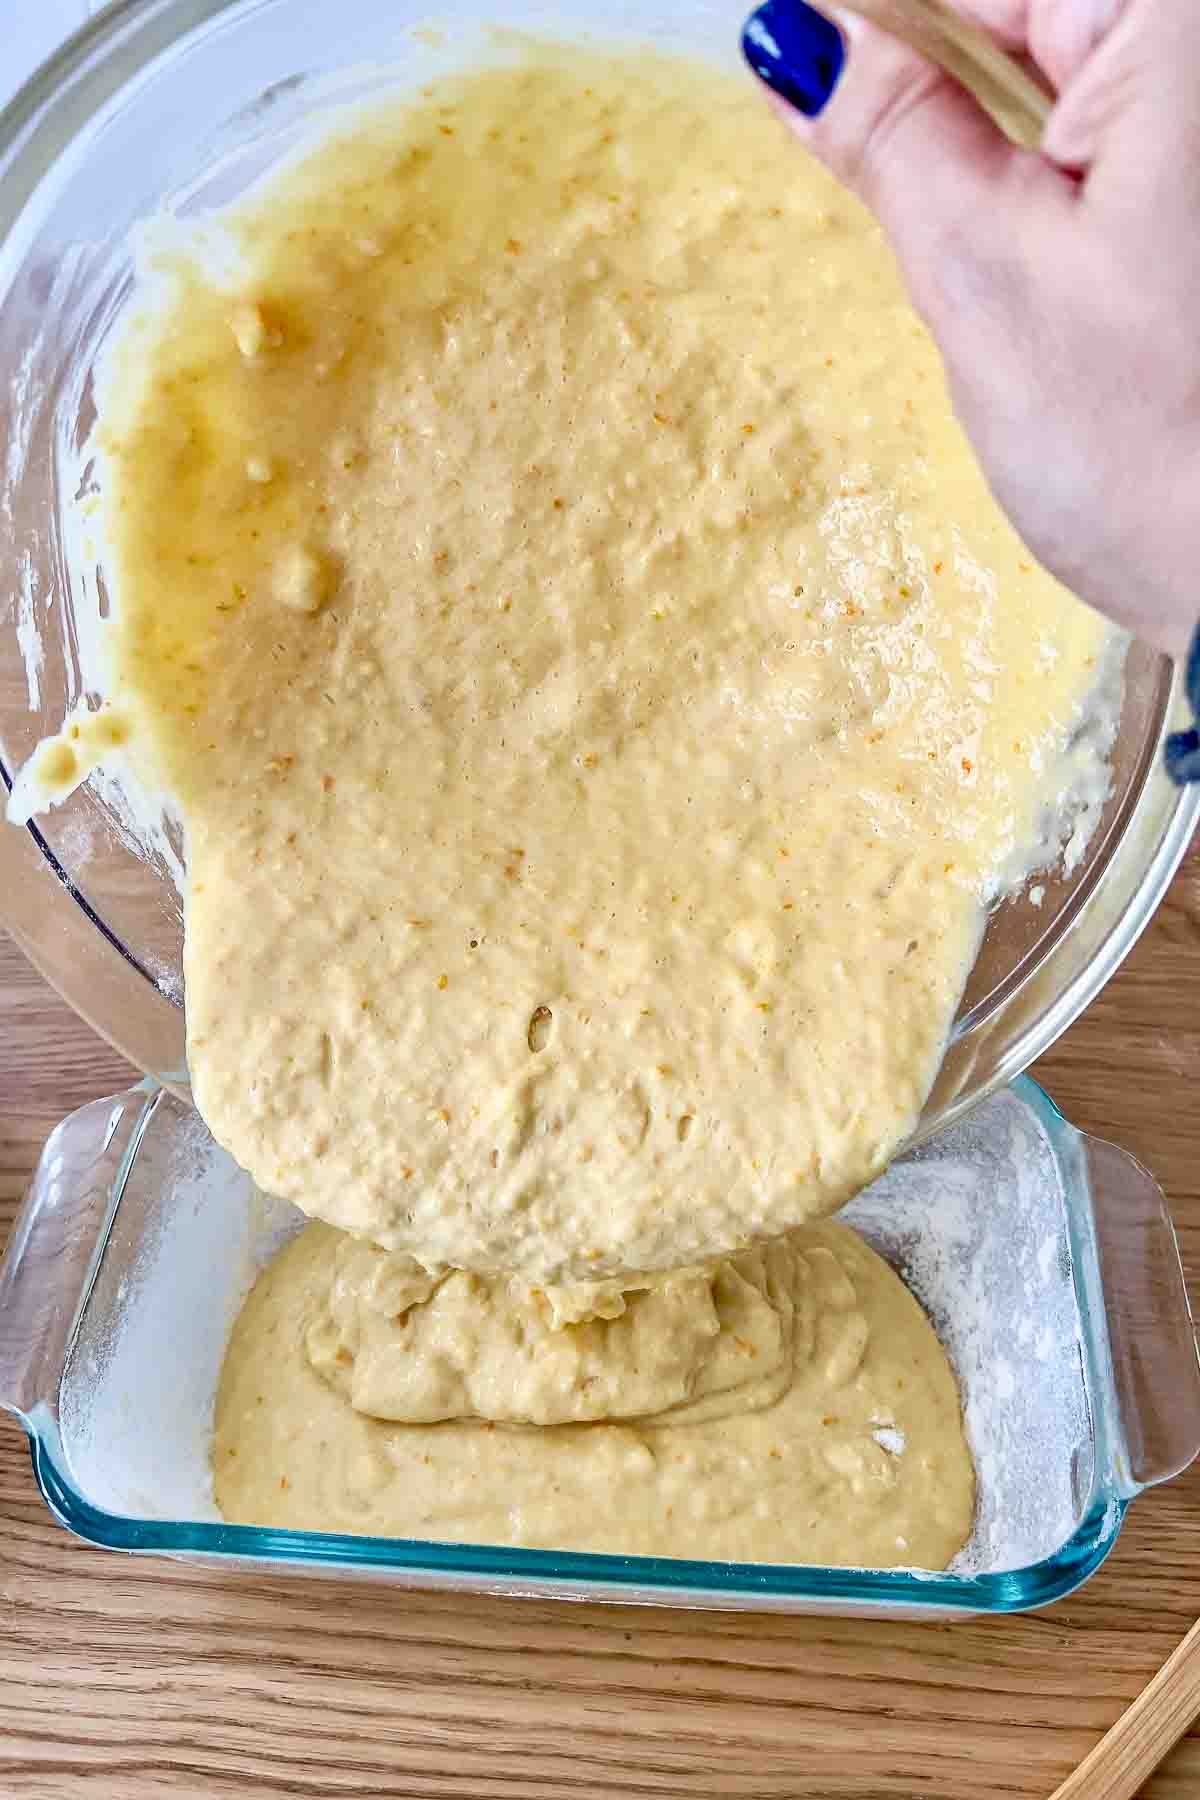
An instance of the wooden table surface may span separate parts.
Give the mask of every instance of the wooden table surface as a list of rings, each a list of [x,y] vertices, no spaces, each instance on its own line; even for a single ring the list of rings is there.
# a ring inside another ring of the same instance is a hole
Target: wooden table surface
[[[463,1800],[623,1800],[666,1795],[883,1800],[994,1800],[1048,1796],[1147,1680],[1200,1612],[1200,1468],[1136,1502],[1110,1562],[1078,1596],[1043,1614],[977,1624],[903,1625],[558,1605],[417,1595],[327,1580],[265,1580],[113,1555],[76,1542],[51,1521],[34,1486],[22,1433],[6,1417],[0,1428],[0,1796],[158,1800],[165,1796],[459,1797]],[[1122,1142],[1154,1170],[1170,1194],[1195,1294],[1200,1287],[1200,859],[1194,859],[1125,969],[1037,1071],[1074,1122]],[[71,1108],[126,1084],[127,1066],[64,1007],[8,943],[0,943],[0,1223],[5,1231],[46,1132]],[[1200,1789],[1200,1734],[1184,1742],[1145,1791],[1150,1800],[1194,1800]]]

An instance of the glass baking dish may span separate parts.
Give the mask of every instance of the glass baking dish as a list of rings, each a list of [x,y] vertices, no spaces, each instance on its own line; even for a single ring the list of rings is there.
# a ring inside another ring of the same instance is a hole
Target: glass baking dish
[[[1126,1506],[1142,1489],[1180,1472],[1200,1449],[1200,1365],[1176,1241],[1160,1189],[1128,1154],[1072,1129],[1034,1082],[1025,1077],[901,1161],[843,1212],[922,1298],[956,1368],[980,1484],[973,1538],[948,1573],[737,1564],[570,1553],[252,1528],[222,1523],[211,1498],[207,1455],[213,1396],[228,1329],[257,1271],[303,1220],[293,1207],[262,1197],[179,1098],[148,1083],[75,1112],[50,1136],[0,1267],[0,1400],[28,1431],[37,1481],[55,1516],[83,1538],[104,1546],[256,1568],[367,1575],[401,1584],[574,1599],[925,1618],[1013,1611],[1046,1604],[1072,1591],[1101,1564],[1116,1539]]]

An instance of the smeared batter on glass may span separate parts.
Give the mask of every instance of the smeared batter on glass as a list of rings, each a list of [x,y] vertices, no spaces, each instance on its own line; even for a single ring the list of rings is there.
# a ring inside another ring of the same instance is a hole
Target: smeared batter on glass
[[[427,1279],[413,1263],[313,1223],[281,1253],[256,1284],[233,1332],[218,1391],[213,1459],[216,1499],[228,1520],[285,1527],[698,1558],[940,1568],[960,1549],[971,1528],[975,1486],[953,1377],[932,1329],[895,1274],[846,1226],[817,1225],[713,1267],[665,1277],[637,1292],[600,1295],[601,1316],[565,1323],[551,1300],[508,1279],[456,1274]]]
[[[162,297],[126,335],[101,394],[105,521],[116,580],[115,673],[131,742],[177,797],[187,825],[186,1009],[195,1096],[212,1130],[261,1183],[332,1223],[427,1260],[553,1282],[677,1266],[759,1240],[833,1208],[880,1170],[920,1114],[977,943],[984,897],[1029,857],[1103,639],[1101,625],[1033,566],[992,503],[950,412],[934,348],[908,308],[876,226],[789,144],[748,87],[681,62],[538,49],[357,124],[258,191],[226,224],[240,269],[217,280],[211,250],[161,252]]]

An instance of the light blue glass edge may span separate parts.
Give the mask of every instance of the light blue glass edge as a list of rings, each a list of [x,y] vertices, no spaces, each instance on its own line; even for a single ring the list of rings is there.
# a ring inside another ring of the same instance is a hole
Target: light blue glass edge
[[[456,1578],[460,1586],[482,1581],[535,1584],[540,1593],[630,1597],[635,1589],[659,1599],[737,1601],[792,1600],[815,1609],[843,1605],[857,1610],[932,1615],[1017,1612],[1042,1607],[1068,1596],[1092,1576],[1108,1556],[1118,1536],[1128,1502],[1117,1484],[1109,1425],[1116,1413],[1105,1371],[1108,1348],[1089,1204],[1068,1206],[1067,1213],[1092,1407],[1095,1459],[1089,1504],[1078,1528],[1053,1556],[1022,1569],[979,1575],[825,1568],[538,1550],[288,1530],[204,1521],[140,1520],[94,1508],[74,1487],[55,1457],[57,1429],[51,1420],[23,1414],[37,1486],[54,1517],[81,1539],[113,1550],[320,1569],[405,1574],[415,1586],[423,1575],[437,1583]],[[1065,1181],[1076,1184],[1083,1178],[1078,1134],[1034,1079],[1022,1075],[1011,1085],[1044,1126]]]

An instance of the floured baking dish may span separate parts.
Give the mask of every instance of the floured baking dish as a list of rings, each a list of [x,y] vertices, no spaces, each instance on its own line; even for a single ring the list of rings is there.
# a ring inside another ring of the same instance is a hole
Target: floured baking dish
[[[1104,1561],[1133,1497],[1184,1468],[1200,1448],[1200,1365],[1176,1242],[1159,1188],[1125,1152],[1075,1131],[1034,1083],[1024,1077],[895,1166],[842,1213],[901,1274],[928,1310],[958,1376],[980,1492],[972,1538],[948,1571],[846,1569],[613,1556],[268,1529],[225,1524],[213,1506],[208,1455],[214,1393],[228,1331],[256,1273],[304,1220],[292,1206],[264,1199],[180,1099],[148,1084],[75,1112],[50,1138],[0,1268],[0,1400],[27,1428],[36,1478],[52,1511],[77,1534],[103,1546],[276,1570],[364,1574],[406,1585],[625,1602],[927,1617],[1010,1611],[1046,1604],[1073,1590]]]

